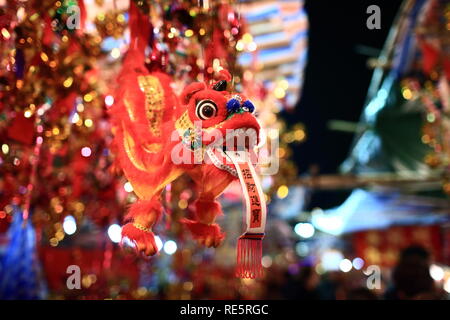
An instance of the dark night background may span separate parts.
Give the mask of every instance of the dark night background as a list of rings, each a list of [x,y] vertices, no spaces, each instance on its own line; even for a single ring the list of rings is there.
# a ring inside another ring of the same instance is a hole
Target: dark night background
[[[364,105],[373,70],[367,64],[369,57],[366,52],[374,52],[376,57],[382,48],[402,0],[349,0],[345,1],[327,0],[306,0],[305,6],[309,20],[309,37],[308,58],[304,76],[305,80],[301,97],[295,109],[283,115],[288,123],[302,122],[306,126],[307,140],[294,148],[294,159],[299,169],[300,174],[308,173],[312,165],[318,165],[320,174],[332,174],[338,172],[340,164],[345,160],[351,147],[353,139],[353,133],[330,130],[327,123],[332,120],[358,121]],[[349,191],[317,191],[313,193],[309,209],[318,206],[325,208],[340,204],[348,195]],[[381,30],[369,30],[366,26],[366,21],[369,16],[366,11],[369,5],[378,5],[381,10]]]

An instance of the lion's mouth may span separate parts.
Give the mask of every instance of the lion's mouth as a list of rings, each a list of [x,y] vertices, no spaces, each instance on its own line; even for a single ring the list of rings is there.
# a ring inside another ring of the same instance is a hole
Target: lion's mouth
[[[212,144],[207,147],[206,151],[212,163],[219,169],[224,170],[237,177],[238,175],[236,165],[232,158],[238,154],[241,161],[247,161],[251,166],[255,159],[255,155],[254,150],[258,141],[257,131],[252,128],[240,128],[232,130],[228,130],[225,138]]]

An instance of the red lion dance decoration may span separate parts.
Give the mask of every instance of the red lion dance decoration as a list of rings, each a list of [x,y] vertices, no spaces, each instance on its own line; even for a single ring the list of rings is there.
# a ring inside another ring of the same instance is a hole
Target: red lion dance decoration
[[[246,220],[247,230],[239,239],[237,257],[237,276],[245,278],[259,277],[262,272],[261,261],[266,212],[264,196],[249,155],[257,143],[260,127],[253,113],[254,105],[242,95],[226,91],[231,77],[227,70],[222,70],[216,82],[210,85],[202,82],[192,83],[185,88],[179,97],[173,93],[170,76],[161,72],[149,72],[144,63],[143,50],[130,48],[118,79],[119,88],[115,95],[116,101],[110,111],[113,127],[115,152],[120,165],[139,199],[130,208],[126,216],[127,223],[122,227],[122,237],[131,240],[139,251],[148,256],[153,255],[158,251],[152,229],[162,215],[161,195],[164,187],[186,172],[193,180],[198,188],[198,198],[195,202],[195,220],[183,219],[184,224],[199,243],[209,247],[218,247],[225,237],[215,220],[222,212],[220,204],[216,199],[233,180],[240,179],[247,206]]]

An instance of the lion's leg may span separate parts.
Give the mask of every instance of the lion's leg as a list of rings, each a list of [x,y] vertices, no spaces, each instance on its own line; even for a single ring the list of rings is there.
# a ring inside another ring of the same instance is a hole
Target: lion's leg
[[[189,173],[195,182],[199,191],[198,197],[194,204],[195,208],[195,213],[194,220],[184,219],[182,221],[188,228],[191,232],[193,237],[200,243],[208,247],[216,247],[221,244],[225,236],[220,227],[215,221],[217,217],[222,214],[221,204],[215,199],[220,195],[233,179],[228,173],[222,172],[211,168],[205,172],[200,170]]]
[[[203,198],[201,197],[196,200],[195,204],[196,212],[194,220],[184,219],[182,221],[188,228],[192,234],[193,238],[197,240],[199,243],[208,247],[216,247],[221,244],[225,236],[225,234],[221,232],[220,226],[215,221],[216,217],[222,213],[220,204],[215,199]]]
[[[154,235],[152,230],[156,222],[160,219],[162,211],[162,206],[157,196],[149,200],[139,200],[131,206],[127,213],[126,220],[131,221],[122,227],[122,238],[127,238],[135,244],[138,251],[143,253],[148,256],[156,254],[158,250],[155,242]]]

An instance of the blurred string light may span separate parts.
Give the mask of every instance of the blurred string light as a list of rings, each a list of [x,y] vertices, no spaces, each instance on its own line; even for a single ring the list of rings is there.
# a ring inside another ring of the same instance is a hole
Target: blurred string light
[[[325,270],[322,264],[320,263],[319,263],[315,266],[315,270],[317,274],[321,275],[325,273]]]
[[[93,120],[91,119],[85,119],[84,123],[86,127],[87,127],[89,128],[93,126]]]
[[[271,257],[267,255],[266,255],[262,257],[261,262],[261,263],[264,268],[268,268],[272,265],[273,261]]]
[[[90,156],[92,152],[90,148],[88,147],[84,147],[81,149],[81,153],[83,157],[88,157]]]
[[[407,100],[409,100],[413,98],[413,94],[411,90],[410,89],[405,87],[406,88],[402,88],[402,96]]]
[[[1,150],[2,148],[2,152],[5,154],[8,154],[9,152],[9,146],[7,144],[3,144]]]
[[[277,196],[279,199],[283,199],[287,197],[289,193],[289,188],[285,185],[283,185],[279,187],[277,191]]]
[[[247,50],[251,52],[252,52],[256,51],[257,47],[257,44],[254,42],[252,42],[247,45]]]
[[[444,289],[447,293],[450,293],[450,278],[446,280],[443,287]]]
[[[83,98],[85,102],[91,102],[93,99],[93,95],[92,93],[88,93],[84,95]]]
[[[110,225],[107,231],[108,235],[112,242],[117,243],[119,243],[121,240],[121,227],[117,224],[114,224]]]
[[[270,176],[267,176],[263,177],[261,182],[263,190],[265,190],[265,191],[269,189],[273,184],[273,178]]]
[[[80,117],[78,113],[74,113],[72,116],[71,121],[71,123],[75,124],[80,121]]]
[[[280,87],[276,87],[274,90],[274,94],[277,99],[281,99],[285,97],[286,93],[284,89]]]
[[[245,45],[244,44],[241,40],[238,40],[236,44],[236,50],[239,51],[243,51]]]
[[[301,142],[305,140],[306,136],[305,128],[301,124],[297,124],[292,127],[292,130],[290,130],[286,132],[282,135],[282,141],[288,144],[293,143],[297,143]]]
[[[7,41],[11,36],[9,32],[6,28],[2,28],[1,33],[3,37],[4,37]]]
[[[349,272],[352,268],[352,262],[348,259],[343,259],[339,264],[339,269],[343,272]]]
[[[305,239],[310,238],[314,235],[315,231],[315,230],[312,224],[308,223],[299,223],[295,225],[294,230],[296,234]]]
[[[114,101],[114,97],[110,95],[107,95],[105,98],[105,104],[109,107],[113,105],[115,100]]]
[[[444,280],[445,273],[442,267],[438,266],[439,265],[431,264],[429,272],[431,277],[436,281],[441,281],[443,278]]]
[[[113,48],[111,51],[110,55],[115,59],[118,59],[120,57],[121,53],[119,48]]]
[[[178,201],[178,205],[180,209],[186,209],[188,206],[188,201],[185,199],[181,199]]]
[[[67,77],[63,83],[63,86],[67,88],[71,87],[71,86],[73,83],[73,77],[68,77],[68,79]]]
[[[75,218],[73,216],[69,215],[64,218],[63,224],[63,228],[64,232],[68,235],[71,235],[75,233],[77,229]]]
[[[167,240],[169,241],[166,241],[163,247],[165,253],[169,255],[170,255],[174,254],[177,250],[177,246],[176,242],[172,240]]]
[[[354,259],[353,258],[352,264],[354,269],[359,270],[363,268],[365,262],[364,261],[364,260],[358,257]]]
[[[321,264],[320,262],[321,268],[325,271],[335,271],[339,270],[340,264],[341,262],[344,258],[343,254],[339,251],[335,250],[327,250],[322,254],[321,259]]]
[[[309,248],[307,244],[303,242],[300,242],[296,244],[296,251],[299,256],[303,257],[307,256],[309,252]]]

